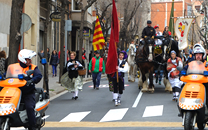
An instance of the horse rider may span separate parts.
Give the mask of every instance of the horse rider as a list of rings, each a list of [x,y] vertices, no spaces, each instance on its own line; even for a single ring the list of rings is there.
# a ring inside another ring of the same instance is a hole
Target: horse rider
[[[152,23],[149,19],[147,22],[147,27],[144,28],[142,32],[142,36],[143,40],[148,37],[150,37],[154,39],[155,35],[156,36],[155,30],[151,25]],[[143,41],[143,43],[144,43],[144,42]]]
[[[132,39],[130,44],[133,44],[135,49],[134,50],[135,54],[136,52],[136,46],[134,40]],[[126,52],[128,53],[129,49],[129,47]]]
[[[159,31],[159,26],[155,25],[157,26],[154,26],[154,28],[156,32],[156,36],[162,36],[162,32]],[[162,45],[162,40],[158,39],[156,39],[155,42],[156,45]]]

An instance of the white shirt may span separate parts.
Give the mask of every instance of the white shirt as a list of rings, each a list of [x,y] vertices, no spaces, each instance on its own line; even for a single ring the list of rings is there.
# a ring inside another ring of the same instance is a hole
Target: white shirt
[[[119,68],[121,67],[118,68],[118,72],[123,72],[124,73],[128,71],[129,67],[128,68],[128,63],[126,62],[124,66],[124,68]],[[121,64],[123,60],[120,60],[119,58],[119,65],[118,66],[120,66],[120,64]]]
[[[158,39],[156,41],[155,39],[155,44],[158,45],[162,45],[162,40]],[[156,32],[156,36],[162,36],[162,33],[160,32]]]

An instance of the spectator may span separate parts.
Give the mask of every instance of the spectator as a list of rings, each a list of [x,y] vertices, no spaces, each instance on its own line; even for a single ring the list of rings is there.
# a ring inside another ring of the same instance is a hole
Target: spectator
[[[96,87],[97,91],[99,88],[101,76],[102,73],[105,73],[105,64],[103,58],[100,57],[100,55],[99,51],[95,51],[95,57],[92,58],[89,65],[89,70],[90,74],[92,71],[92,76],[93,80],[94,90]]]
[[[50,65],[52,65],[53,74],[53,78],[55,76],[57,76],[57,66],[59,62],[58,55],[56,50],[53,50],[52,53],[50,61]]]

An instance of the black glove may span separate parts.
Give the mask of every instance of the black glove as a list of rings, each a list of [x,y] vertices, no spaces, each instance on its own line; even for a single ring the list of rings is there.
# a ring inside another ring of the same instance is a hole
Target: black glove
[[[28,80],[26,84],[26,86],[30,86],[28,85],[33,84],[33,80],[31,79],[32,80]]]

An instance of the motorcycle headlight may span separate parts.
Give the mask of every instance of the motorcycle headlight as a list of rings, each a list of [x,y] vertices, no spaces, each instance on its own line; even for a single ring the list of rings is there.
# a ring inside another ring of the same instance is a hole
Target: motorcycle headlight
[[[181,98],[180,101],[180,103],[187,105],[194,105],[203,104],[203,101],[200,99],[191,99],[185,98]]]

